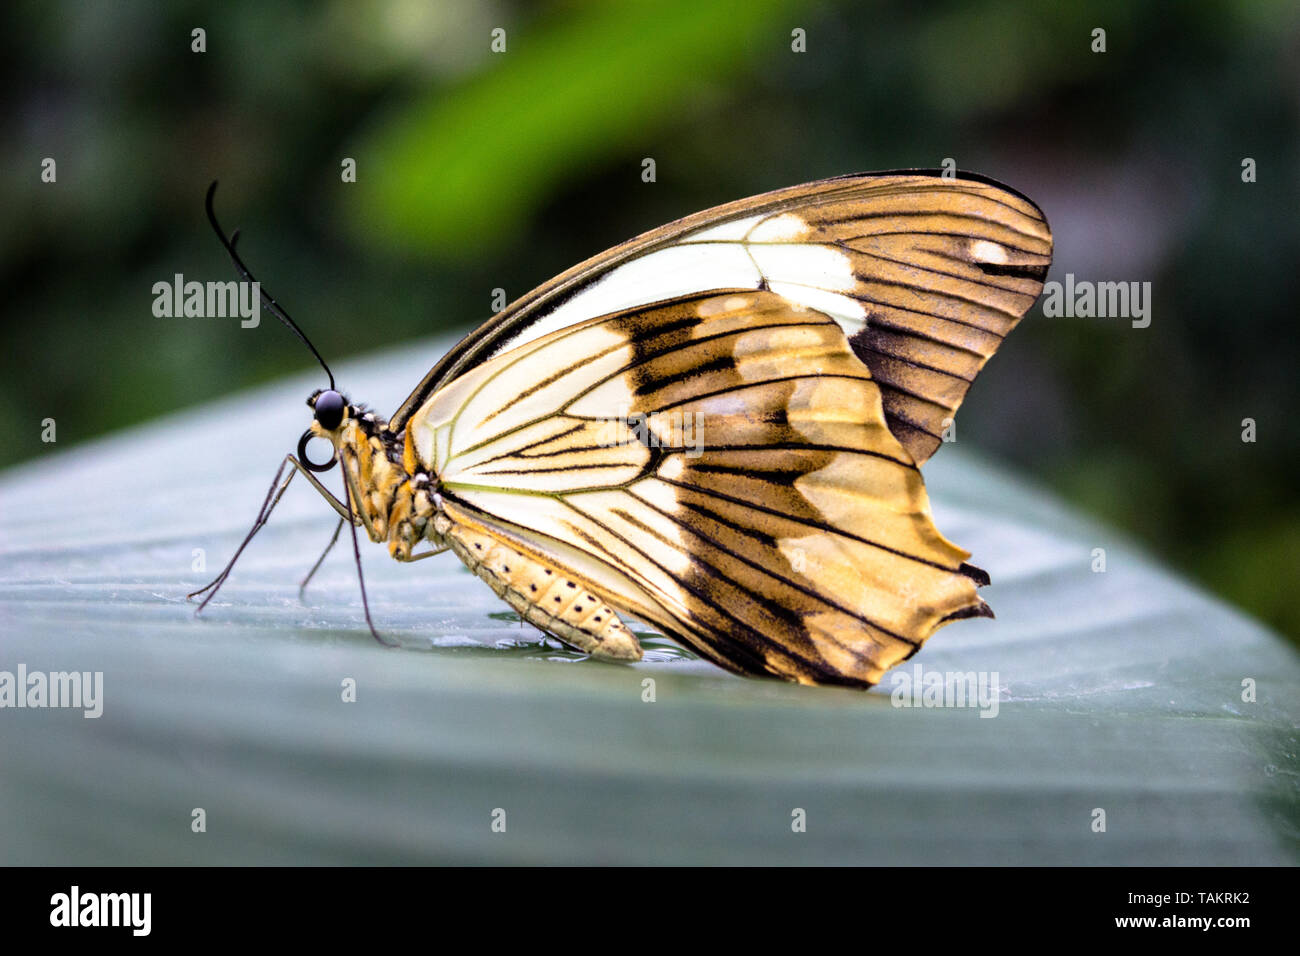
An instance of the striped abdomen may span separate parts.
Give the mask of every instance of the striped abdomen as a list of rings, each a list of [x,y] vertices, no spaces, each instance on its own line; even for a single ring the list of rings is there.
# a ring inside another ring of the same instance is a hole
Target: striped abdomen
[[[487,535],[450,521],[439,531],[461,560],[529,623],[568,644],[594,656],[617,660],[639,660],[643,654],[639,643],[609,605],[559,571],[529,557]]]

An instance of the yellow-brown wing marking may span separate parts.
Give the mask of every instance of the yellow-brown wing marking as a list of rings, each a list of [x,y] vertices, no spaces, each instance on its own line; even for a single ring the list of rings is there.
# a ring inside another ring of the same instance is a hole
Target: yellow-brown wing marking
[[[981,574],[933,526],[920,473],[884,420],[878,388],[834,320],[769,293],[746,290],[680,299],[562,329],[485,363],[434,395],[410,420],[411,441],[420,460],[438,474],[446,515],[572,577],[609,605],[647,620],[716,662],[735,670],[815,683],[870,685],[949,619],[988,612],[974,591]]]
[[[846,328],[855,353],[867,364],[880,388],[889,426],[920,464],[940,445],[944,423],[956,412],[972,380],[1040,294],[1052,256],[1051,233],[1040,211],[1024,199],[985,183],[942,180],[893,183],[874,191],[870,198],[806,210],[807,240],[846,249],[853,261],[854,288],[846,293],[862,305],[864,314],[860,329]]]

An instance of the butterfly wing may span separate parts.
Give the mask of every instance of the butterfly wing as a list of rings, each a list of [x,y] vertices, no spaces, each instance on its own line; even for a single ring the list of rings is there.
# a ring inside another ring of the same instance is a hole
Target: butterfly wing
[[[919,464],[939,446],[943,429],[963,399],[971,381],[1041,292],[1052,252],[1051,233],[1041,211],[1025,197],[993,181],[962,172],[952,179],[935,172],[916,172],[848,175],[785,189],[721,206],[661,227],[588,260],[520,298],[465,339],[436,366],[392,418],[389,427],[398,432],[435,391],[492,357],[586,319],[676,297],[725,288],[768,290],[832,317],[842,329],[879,388],[887,424]]]
[[[834,319],[770,292],[737,290],[685,297],[568,326],[490,359],[438,391],[410,419],[407,439],[420,462],[436,474],[445,515],[566,572],[613,607],[635,614],[729,670],[808,682],[871,685],[947,620],[989,612],[974,590],[983,577],[934,527],[917,463],[886,425],[879,388]]]

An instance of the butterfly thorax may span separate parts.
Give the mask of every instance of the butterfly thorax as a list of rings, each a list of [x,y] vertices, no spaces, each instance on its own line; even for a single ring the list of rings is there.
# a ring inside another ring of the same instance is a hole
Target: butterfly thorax
[[[409,561],[418,543],[427,539],[437,546],[443,544],[432,523],[436,510],[436,480],[414,461],[403,440],[389,431],[384,420],[363,409],[345,420],[334,439],[341,460],[345,465],[354,507],[372,541],[387,544],[391,555],[399,561]]]

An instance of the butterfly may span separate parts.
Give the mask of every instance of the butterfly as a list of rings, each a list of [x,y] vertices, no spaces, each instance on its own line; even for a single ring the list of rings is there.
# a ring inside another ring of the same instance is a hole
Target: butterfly
[[[360,578],[359,528],[404,563],[451,550],[523,619],[572,648],[609,660],[638,661],[642,647],[620,615],[638,618],[726,670],[804,683],[870,687],[949,621],[993,613],[975,591],[990,579],[935,528],[919,467],[935,452],[975,376],[1039,296],[1052,258],[1052,235],[1041,209],[1016,191],[977,174],[904,171],[835,177],[740,200],[662,226],[587,260],[516,300],[452,347],[388,420],[341,394],[324,359],[283,309],[264,292],[262,303],[311,348],[330,380],[308,398],[313,420],[271,484],[253,527],[222,573],[200,593],[209,601],[297,472],[304,474],[340,515],[330,546],[349,525]],[[212,212],[213,183],[206,202],[209,218],[242,278],[254,281]],[[342,464],[342,501],[315,476]],[[324,463],[307,457],[312,438],[329,440],[335,453]],[[376,632],[360,577],[367,625]]]

